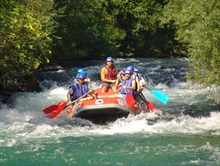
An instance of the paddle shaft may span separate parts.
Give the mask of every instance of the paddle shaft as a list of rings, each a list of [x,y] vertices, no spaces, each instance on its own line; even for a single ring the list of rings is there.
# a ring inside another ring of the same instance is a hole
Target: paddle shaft
[[[91,92],[87,92],[87,93],[83,95],[77,99],[71,102],[71,104],[66,104],[66,102],[61,103],[60,106],[58,103],[58,108],[53,110],[52,109],[50,113],[49,111],[46,117],[49,118],[54,118],[59,115],[62,111],[63,110],[70,105],[74,103],[78,100],[84,97],[90,93]]]
[[[155,111],[155,107],[149,102],[148,102],[142,92],[139,94],[139,96],[145,103],[147,107],[150,111],[150,112],[154,112]]]
[[[147,101],[145,97],[142,92],[140,94],[139,92],[139,96],[146,104]]]
[[[71,104],[66,105],[66,107],[65,108],[71,105],[77,101],[78,100],[84,97],[90,93],[91,92],[88,92],[86,93],[80,97],[75,100],[71,102]]]
[[[152,92],[152,90],[150,88],[146,87],[145,88]]]

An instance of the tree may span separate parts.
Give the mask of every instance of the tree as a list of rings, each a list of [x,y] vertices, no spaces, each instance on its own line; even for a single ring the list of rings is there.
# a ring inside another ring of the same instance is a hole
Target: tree
[[[194,1],[186,0],[188,1],[176,0],[171,0],[164,10],[164,19],[161,20],[167,24],[172,23],[177,29],[176,36],[177,40],[184,44],[187,49],[189,57],[191,60],[190,66],[191,66],[193,70],[189,70],[188,75],[189,79],[206,86],[220,86],[220,27],[220,1],[216,0],[205,1],[207,0]]]
[[[59,25],[56,29],[54,41],[54,49],[56,52],[54,57],[55,61],[59,61],[59,63],[66,64],[70,61],[76,59],[100,59],[102,55],[114,55],[118,53],[118,48],[117,41],[124,37],[125,33],[113,25],[111,16],[107,14],[103,8],[102,3],[96,0],[87,0],[83,1],[79,0],[69,1],[60,1],[56,0],[55,5],[56,9],[59,14],[55,19]]]
[[[125,57],[136,56],[140,57],[159,56],[174,54],[173,50],[177,44],[173,37],[174,29],[170,28],[159,27],[160,22],[159,19],[162,14],[163,8],[167,1],[167,0],[160,1],[156,0],[140,0],[136,1],[122,0],[84,0],[86,1],[76,0],[72,1],[66,0],[61,1],[57,0],[55,2],[56,9],[59,14],[55,19],[59,25],[56,30],[54,41],[54,48],[56,54],[54,55],[55,61],[59,61],[59,63],[71,63],[72,60],[77,59],[99,59],[103,56],[110,55],[117,57]]]
[[[118,45],[120,45],[120,56],[128,57],[131,56],[135,57],[136,56],[148,57],[151,56],[163,56],[172,53],[171,49],[172,50],[176,43],[173,39],[173,29],[167,29],[163,27],[159,27],[160,22],[159,19],[161,17],[164,5],[167,3],[167,0],[162,1],[152,0],[141,0],[137,1],[121,0],[116,0],[118,1],[112,0],[103,0],[103,6],[114,21],[112,23],[114,26],[120,28],[125,34],[124,38],[118,40]]]
[[[51,13],[48,11],[51,10],[53,4],[51,0],[16,0],[18,1],[10,0],[4,0],[1,4],[0,13],[0,17],[1,22],[0,27],[0,69],[1,87],[11,90],[30,90],[31,88],[30,82],[33,81],[32,77],[34,73],[39,67],[42,64],[48,63],[51,52],[50,46],[52,41],[50,36],[51,30]]]

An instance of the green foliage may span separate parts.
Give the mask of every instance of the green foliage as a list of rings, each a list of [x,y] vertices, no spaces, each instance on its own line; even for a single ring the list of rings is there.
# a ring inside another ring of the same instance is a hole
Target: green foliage
[[[170,24],[175,25],[176,29],[176,36],[177,40],[185,45],[187,49],[189,57],[192,61],[191,65],[193,69],[189,71],[188,76],[189,79],[207,86],[214,85],[219,86],[220,84],[220,35],[220,1],[216,0],[205,1],[207,0],[194,1],[186,0],[188,1],[177,0],[173,0],[165,7],[164,14],[165,18],[163,20],[166,24]]]
[[[130,1],[121,0],[117,1],[113,0],[105,1],[103,0],[103,5],[108,13],[111,17],[113,21],[113,25],[120,28],[126,35],[122,39],[118,41],[118,45],[120,45],[120,56],[145,56],[149,55],[154,56],[159,56],[163,55],[165,50],[170,53],[170,49],[174,46],[170,47],[164,43],[169,43],[170,40],[173,44],[173,36],[169,36],[169,32],[164,28],[158,28],[159,23],[159,19],[162,13],[163,7],[166,3],[166,1],[159,2],[155,0]]]
[[[17,1],[9,0],[1,2],[0,17],[1,22],[0,27],[0,70],[1,86],[7,89],[16,89],[25,90],[25,86],[27,86],[26,79],[30,77],[39,67],[42,64],[48,63],[51,52],[50,46],[52,41],[50,35],[51,31],[48,22],[50,20],[50,16],[47,9],[51,9],[52,5],[50,0],[45,1],[37,0],[23,0]]]
[[[192,1],[188,0],[187,1],[177,0],[172,0],[166,7],[164,11],[164,17],[162,20],[165,25],[175,26],[176,30],[176,39],[184,45],[187,50],[189,57],[191,61],[189,71],[186,77],[194,83],[198,83],[210,87],[210,97],[218,102],[220,101],[219,95],[219,89],[220,81],[220,35],[219,37],[220,31],[220,9],[220,1],[216,0],[205,1],[205,0],[196,1]]]
[[[69,61],[76,59],[100,59],[102,55],[111,55],[116,57],[141,56],[151,55],[160,56],[169,55],[173,53],[172,51],[177,43],[173,37],[173,29],[158,27],[159,23],[159,19],[162,14],[163,7],[166,3],[166,1],[148,0],[135,1],[121,0],[88,0],[82,1],[78,0],[70,1],[67,0],[61,1],[56,0],[55,3],[56,8],[59,13],[55,19],[59,25],[56,30],[54,41],[54,48],[55,52],[54,59],[62,63],[69,63]]]
[[[64,63],[66,63],[72,59],[87,59],[87,57],[90,59],[100,59],[101,54],[113,54],[117,53],[117,48],[119,47],[117,44],[117,40],[123,38],[125,34],[118,28],[113,26],[111,21],[111,17],[102,11],[102,6],[101,2],[94,0],[80,1],[82,0],[76,0],[74,1],[67,1],[63,2],[57,1],[56,4],[56,9],[60,12],[59,16],[55,18],[57,23],[61,26],[57,27],[54,40],[56,53],[54,57],[56,61],[59,59]]]
[[[32,76],[39,67],[50,62],[52,53],[52,59],[54,63],[69,64],[75,59],[100,59],[104,56],[109,55],[116,57],[160,57],[178,55],[188,55],[192,61],[191,66],[194,68],[188,73],[188,78],[193,79],[200,83],[207,85],[220,85],[220,60],[219,56],[220,48],[220,40],[219,36],[220,32],[220,2],[216,0],[205,1],[177,0],[138,0],[134,1],[128,0],[62,0],[3,0],[0,4],[0,77],[1,79],[0,86],[9,89],[14,87],[25,88],[27,77]]]

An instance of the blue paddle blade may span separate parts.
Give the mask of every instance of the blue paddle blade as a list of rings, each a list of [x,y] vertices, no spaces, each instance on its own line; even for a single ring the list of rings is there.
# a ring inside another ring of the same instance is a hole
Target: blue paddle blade
[[[160,91],[158,90],[151,90],[152,93],[155,98],[165,104],[168,102],[169,98],[169,97]]]

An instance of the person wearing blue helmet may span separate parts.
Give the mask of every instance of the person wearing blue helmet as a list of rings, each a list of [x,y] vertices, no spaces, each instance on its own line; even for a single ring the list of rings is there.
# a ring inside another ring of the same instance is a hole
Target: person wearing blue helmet
[[[119,80],[121,80],[121,82],[120,93],[117,93],[113,95],[110,95],[109,98],[119,98],[125,100],[126,100],[126,96],[127,94],[131,94],[134,95],[134,92],[136,88],[135,82],[136,81],[131,78],[131,74],[132,74],[130,70],[125,70],[124,73],[124,78]]]
[[[67,94],[67,102],[69,105],[73,102],[72,101],[78,100],[76,99],[80,98],[79,102],[86,100],[89,100],[94,98],[94,96],[92,95],[88,95],[90,91],[91,93],[94,91],[90,90],[89,91],[89,86],[88,82],[85,81],[85,80],[87,76],[87,72],[85,71],[81,71],[83,72],[80,72],[77,76],[76,82],[75,80],[69,87],[69,90]],[[82,98],[80,97],[83,96]]]
[[[77,71],[76,77],[75,82],[81,72],[86,71],[82,68],[79,68]],[[86,77],[84,81],[86,82],[90,82],[90,78],[87,77],[87,74]]]
[[[136,74],[134,72],[134,66],[129,66],[125,69],[128,70],[130,70],[132,74],[131,77],[132,79],[136,79]],[[138,81],[137,79],[136,81]]]
[[[82,71],[86,71],[82,68],[80,68],[77,70],[76,79]]]
[[[100,73],[102,82],[102,88],[101,92],[103,93],[108,91],[109,88],[112,88],[113,91],[116,92],[116,84],[115,86],[116,80],[116,68],[113,64],[113,60],[114,61],[112,57],[107,57],[106,60],[106,64],[103,68],[102,66]]]
[[[128,70],[130,70],[133,74],[134,68],[133,66],[129,66],[125,69]]]
[[[140,92],[144,89],[142,88],[146,86],[146,82],[143,76],[143,75],[140,74],[139,71],[138,67],[134,66],[134,72],[133,72],[138,78],[140,85],[139,92]]]
[[[134,70],[133,66],[128,66],[125,70],[122,70],[118,73],[117,77],[122,77],[125,73],[126,70],[130,71],[132,76]]]
[[[77,73],[81,73],[82,71],[86,71],[82,68],[79,68],[77,71]]]
[[[112,62],[115,60],[111,57],[107,57],[106,60],[106,62],[110,62],[108,61]]]
[[[146,99],[143,93],[142,92],[143,88],[146,86],[146,82],[143,76],[143,75],[140,74],[139,71],[138,67],[134,66],[134,74],[136,74],[139,80],[140,84],[140,90],[138,94],[138,96],[136,100],[137,101],[139,106],[142,110],[143,112],[147,112],[148,111],[153,112],[155,111],[155,107],[149,102]]]
[[[138,77],[135,73],[134,70],[134,66],[128,66],[125,71],[127,70],[131,72],[131,79],[136,81],[135,82],[136,86],[135,84],[136,89],[134,91],[134,98],[136,99],[138,95],[139,91],[140,93],[140,89],[141,85],[140,87],[140,81]],[[119,78],[122,79],[123,79],[124,71],[120,71],[118,75]],[[118,84],[119,84],[118,80],[117,83]]]
[[[139,70],[137,66],[134,66],[133,68],[135,72],[139,72],[137,71]]]
[[[126,67],[128,68],[126,69],[131,68],[130,70],[131,70],[133,74],[132,74],[131,78],[135,80],[136,84],[136,88],[137,86],[136,90],[136,94],[140,93],[141,89],[140,78],[142,78],[138,76],[141,76],[137,74],[138,68],[139,67],[133,66],[128,66],[130,67]]]

